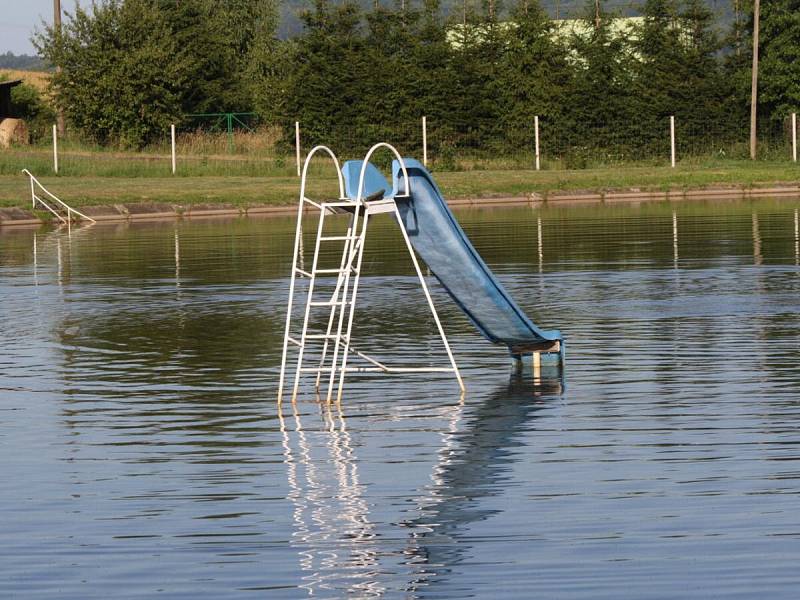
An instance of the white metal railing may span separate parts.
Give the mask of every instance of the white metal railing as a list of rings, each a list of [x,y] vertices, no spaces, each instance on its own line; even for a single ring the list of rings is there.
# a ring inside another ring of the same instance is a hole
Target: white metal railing
[[[406,197],[410,189],[405,163],[395,148],[385,143],[378,143],[369,150],[362,164],[356,198],[350,200],[345,193],[343,177],[338,160],[333,152],[325,146],[317,146],[309,152],[303,167],[293,261],[289,291],[278,392],[278,403],[282,398],[287,374],[289,345],[299,347],[291,396],[293,402],[297,397],[301,375],[306,372],[316,374],[315,388],[319,393],[324,373],[327,378],[326,400],[330,403],[338,374],[337,401],[341,401],[346,373],[360,372],[411,373],[454,373],[463,394],[464,385],[453,355],[424,278],[395,201],[395,197]],[[391,367],[357,350],[350,344],[365,241],[369,216],[382,213],[393,214],[398,223],[439,334],[449,359],[450,367]],[[388,150],[398,159],[405,186],[405,193],[369,203],[364,197],[364,181],[369,159],[374,152],[382,147]],[[339,180],[339,199],[332,201],[315,201],[306,197],[306,184],[311,158],[318,153],[328,154],[336,167]],[[312,264],[310,269],[298,264],[303,258],[302,216],[309,206],[320,211]],[[291,336],[292,314],[298,276],[309,279],[300,337]],[[323,241],[343,241],[342,255],[337,268],[319,268],[320,246]],[[324,235],[324,223],[327,215],[349,215],[350,221],[345,235]],[[313,307],[325,307],[329,309],[325,333],[309,333],[310,318]],[[330,295],[322,292],[326,300],[314,301],[316,279],[318,275],[336,276],[335,288]],[[321,356],[317,367],[304,367],[303,362],[307,345],[313,342],[322,342]],[[350,352],[366,361],[370,366],[349,366],[347,362]]]
[[[73,214],[81,219],[96,223],[94,219],[73,208],[68,205],[45,188],[35,177],[31,172],[24,168],[22,172],[29,176],[32,201],[32,208],[36,209],[37,203],[52,214],[59,219],[61,223],[65,224],[78,219],[73,219]],[[50,200],[46,200],[37,194],[38,190]],[[60,211],[66,211],[66,218]]]

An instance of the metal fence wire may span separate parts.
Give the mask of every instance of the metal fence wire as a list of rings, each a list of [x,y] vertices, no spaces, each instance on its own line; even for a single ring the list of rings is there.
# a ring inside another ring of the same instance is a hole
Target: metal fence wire
[[[330,147],[341,160],[362,158],[370,147],[379,141],[391,143],[405,156],[424,160],[428,166],[439,171],[468,170],[566,170],[632,166],[669,166],[673,164],[713,165],[726,160],[749,159],[749,124],[732,120],[713,122],[657,115],[620,125],[570,118],[532,117],[529,122],[511,123],[492,122],[455,124],[441,122],[429,117],[390,123],[363,123],[355,128],[343,123],[332,126],[288,120],[266,122],[254,113],[207,113],[188,116],[178,125],[173,145],[171,131],[165,131],[163,139],[139,151],[117,151],[101,147],[86,153],[86,143],[66,136],[59,145],[61,172],[79,174],[85,172],[113,175],[157,175],[173,173],[181,175],[295,176],[308,150],[320,143]],[[758,131],[758,159],[781,162],[797,160],[797,118],[790,115],[786,118],[761,120]],[[378,154],[375,161],[388,163],[391,158]]]

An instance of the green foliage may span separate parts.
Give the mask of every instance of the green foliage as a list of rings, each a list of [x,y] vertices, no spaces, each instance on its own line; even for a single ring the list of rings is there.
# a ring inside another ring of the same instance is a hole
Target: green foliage
[[[171,123],[179,123],[189,113],[247,110],[252,106],[251,87],[243,79],[256,29],[252,14],[265,0],[241,0],[177,2],[173,0],[110,0],[85,9],[78,5],[59,30],[49,26],[35,35],[34,42],[41,56],[61,69],[52,76],[52,89],[56,102],[64,111],[70,123],[94,141],[137,147],[165,135]]]
[[[123,145],[138,146],[165,129],[181,115],[181,91],[190,81],[189,62],[173,38],[163,14],[156,10],[150,0],[112,0],[108,3],[92,5],[90,12],[78,7],[59,31],[49,27],[35,37],[34,42],[41,55],[63,69],[53,75],[51,83],[56,102],[64,111],[70,122],[94,139],[103,143],[114,141]]]
[[[675,115],[682,144],[699,144],[713,132],[717,151],[740,140],[746,123],[749,82],[749,25],[745,14],[728,33],[720,32],[704,0],[644,0],[641,24],[624,30],[595,0],[588,2],[582,23],[568,36],[549,19],[537,0],[519,0],[505,8],[498,0],[462,2],[449,20],[437,0],[396,0],[396,4],[376,3],[366,10],[354,1],[314,0],[302,15],[303,33],[290,40],[277,39],[280,7],[277,0],[110,0],[70,14],[60,32],[48,27],[35,37],[43,59],[62,68],[52,77],[53,96],[70,121],[93,141],[136,147],[164,137],[170,123],[180,124],[189,113],[256,110],[264,121],[283,127],[285,145],[293,140],[293,121],[301,121],[305,148],[322,142],[348,153],[360,153],[380,138],[419,149],[421,115],[428,115],[430,151],[455,167],[462,148],[493,157],[516,149],[530,153],[533,146],[533,119],[538,115],[543,122],[542,139],[551,160],[578,166],[665,154],[669,117]],[[763,7],[762,109],[779,121],[800,104],[800,0],[774,0]]]
[[[800,0],[774,0],[762,4],[761,39],[762,40],[760,77],[761,81],[761,99],[766,110],[773,119],[780,121],[793,112],[800,112]]]
[[[49,135],[50,126],[55,121],[55,114],[53,110],[43,99],[39,91],[33,86],[23,83],[11,89],[11,100],[16,111],[27,123],[32,142],[37,143]]]
[[[391,9],[379,4],[365,14],[353,4],[334,5],[328,0],[316,0],[313,9],[304,15],[305,31],[290,42],[271,40],[256,76],[260,89],[259,111],[270,121],[284,123],[286,139],[292,139],[292,122],[301,120],[305,144],[327,143],[345,151],[363,150],[379,138],[401,143],[416,140],[420,116],[428,115],[430,145],[435,155],[455,156],[458,148],[470,148],[492,157],[516,148],[529,152],[533,146],[533,119],[538,115],[543,122],[543,145],[570,164],[590,164],[593,160],[620,161],[667,152],[669,116],[676,116],[683,140],[708,137],[710,128],[727,139],[740,135],[742,119],[730,119],[731,115],[742,115],[741,62],[730,58],[734,36],[720,38],[712,15],[701,0],[646,0],[641,24],[621,31],[610,14],[588,2],[583,24],[569,37],[558,31],[536,0],[517,0],[507,21],[498,21],[499,3],[487,0],[477,12],[466,4],[457,24],[442,18],[437,1],[430,1],[417,8],[405,2]]]

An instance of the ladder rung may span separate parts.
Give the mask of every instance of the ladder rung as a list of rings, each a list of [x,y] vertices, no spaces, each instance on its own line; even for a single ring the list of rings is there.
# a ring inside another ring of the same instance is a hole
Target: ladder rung
[[[350,304],[353,302],[349,301],[313,301],[308,303],[311,306],[340,306],[344,304]]]
[[[345,241],[350,240],[350,241],[358,239],[359,236],[355,236],[351,235],[350,236],[344,235],[346,236],[327,236],[319,237],[320,241]]]
[[[313,277],[311,273],[298,268],[295,268],[296,273],[303,275],[309,278]]]
[[[347,336],[345,335],[341,335],[337,336],[336,334],[308,334],[304,337],[307,339],[334,339],[338,337],[343,340],[346,340]]]
[[[314,274],[343,274],[347,270],[346,266],[344,269],[318,269],[314,271]],[[354,267],[350,267],[352,273],[358,273],[358,270]]]
[[[294,344],[298,346],[300,346],[302,345],[299,341],[294,338],[290,336],[287,336],[287,340]]]

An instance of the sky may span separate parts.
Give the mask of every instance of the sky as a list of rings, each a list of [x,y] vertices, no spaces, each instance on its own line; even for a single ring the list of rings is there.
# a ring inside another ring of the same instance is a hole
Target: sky
[[[36,54],[35,49],[29,40],[35,27],[40,25],[42,18],[46,19],[49,24],[53,20],[53,0],[0,0],[0,54],[10,51],[16,54]],[[71,10],[74,6],[74,0],[62,0],[62,9]]]

